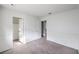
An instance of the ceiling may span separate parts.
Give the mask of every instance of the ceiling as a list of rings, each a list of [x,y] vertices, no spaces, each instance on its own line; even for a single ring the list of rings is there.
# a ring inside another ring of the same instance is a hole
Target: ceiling
[[[55,13],[62,12],[63,11],[70,10],[76,8],[77,5],[75,4],[15,4],[11,6],[11,4],[6,4],[8,5],[3,4],[5,5],[1,5],[3,6],[7,8],[8,8],[22,12],[35,16],[43,17],[44,16],[48,16],[50,14],[47,14],[51,12],[52,14]]]

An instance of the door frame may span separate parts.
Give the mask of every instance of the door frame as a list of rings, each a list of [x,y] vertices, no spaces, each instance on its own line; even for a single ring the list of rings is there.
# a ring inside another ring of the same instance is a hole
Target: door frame
[[[19,22],[19,26],[21,21],[23,22],[22,27],[23,25],[22,29],[23,27],[22,33],[23,33],[22,37],[24,37],[23,34],[24,36],[24,19],[21,17],[14,16],[12,17],[12,21],[13,21],[13,17],[18,18]],[[25,43],[21,41],[20,34],[20,25],[19,27],[19,40],[21,43]],[[12,23],[13,26],[13,22]],[[21,38],[23,39],[25,38]]]

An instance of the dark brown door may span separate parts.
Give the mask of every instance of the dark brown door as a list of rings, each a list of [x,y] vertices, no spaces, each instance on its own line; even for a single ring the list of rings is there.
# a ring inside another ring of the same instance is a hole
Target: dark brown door
[[[41,37],[46,37],[47,35],[46,23],[46,21],[41,21]]]

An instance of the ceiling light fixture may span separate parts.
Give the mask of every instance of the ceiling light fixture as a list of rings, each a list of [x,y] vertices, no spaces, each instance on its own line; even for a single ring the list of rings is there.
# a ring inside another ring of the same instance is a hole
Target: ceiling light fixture
[[[51,15],[52,14],[52,10],[50,8],[48,11],[48,15]]]
[[[50,15],[53,13],[51,12],[47,13]]]
[[[11,4],[11,6],[14,6],[14,4]]]

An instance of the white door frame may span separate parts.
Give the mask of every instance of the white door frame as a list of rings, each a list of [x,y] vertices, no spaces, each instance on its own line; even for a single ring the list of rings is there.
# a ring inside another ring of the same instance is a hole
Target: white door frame
[[[19,41],[23,43],[27,43],[25,42],[24,33],[24,19],[20,17],[12,16],[18,18],[19,20]]]

